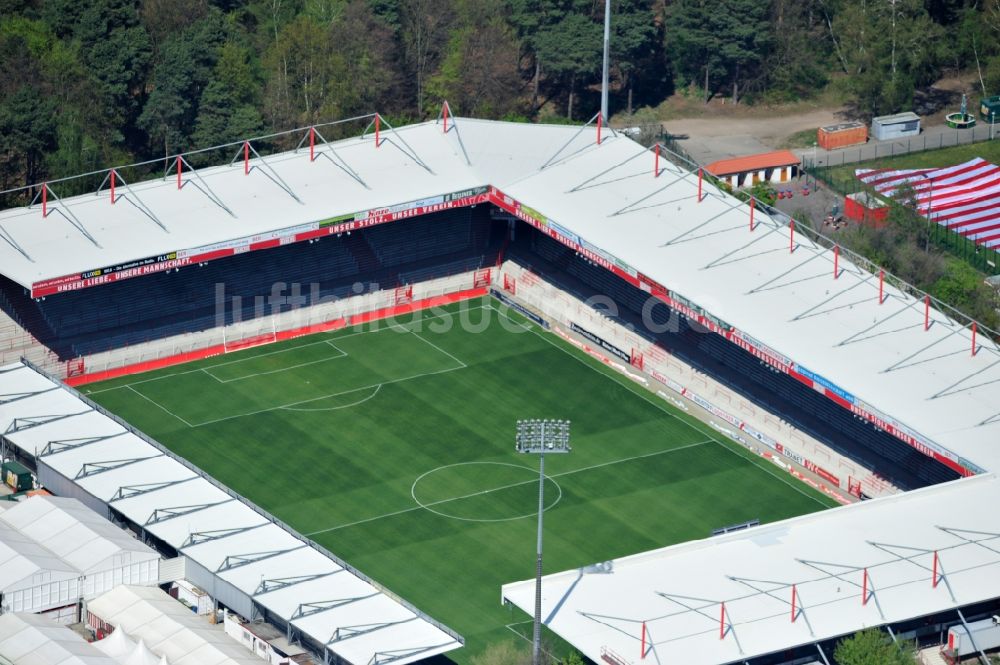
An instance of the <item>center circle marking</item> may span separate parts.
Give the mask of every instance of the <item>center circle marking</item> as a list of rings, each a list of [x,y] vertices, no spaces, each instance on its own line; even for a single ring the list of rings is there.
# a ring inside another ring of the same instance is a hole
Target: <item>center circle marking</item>
[[[471,498],[519,486],[522,482],[485,490],[467,495],[447,498],[427,503],[422,502],[417,496],[417,485],[424,479],[433,474],[450,468],[474,465],[493,465],[510,467],[535,472],[531,467],[510,463],[486,461],[472,461],[439,466],[422,474],[415,479],[411,487],[411,496],[416,504],[427,511],[446,518],[470,522],[501,522],[518,520],[536,516],[537,511],[511,517],[497,518],[471,518],[450,514],[434,507],[467,498]],[[557,492],[555,500],[545,507],[543,511],[548,511],[559,503],[563,494],[561,486],[551,477],[546,475],[545,479],[555,485]],[[534,479],[529,481],[525,481],[524,484],[538,482]]]

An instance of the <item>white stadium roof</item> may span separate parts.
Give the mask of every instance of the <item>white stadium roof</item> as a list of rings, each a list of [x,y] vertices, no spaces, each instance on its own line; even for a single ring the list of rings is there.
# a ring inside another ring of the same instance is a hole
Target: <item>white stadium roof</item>
[[[40,295],[64,288],[79,288],[233,253],[404,218],[450,206],[491,201],[638,286],[668,298],[675,307],[878,426],[965,474],[1000,470],[1000,349],[981,331],[973,354],[972,330],[932,307],[926,329],[923,297],[887,278],[881,299],[878,267],[857,265],[758,209],[752,231],[748,206],[706,184],[700,201],[698,176],[664,161],[654,177],[654,154],[624,136],[607,133],[597,146],[593,130],[460,119],[443,134],[441,124],[423,123],[385,134],[378,150],[371,135],[320,147],[322,154],[311,164],[306,150],[252,160],[249,176],[239,164],[186,173],[179,193],[172,178],[119,189],[120,200],[112,207],[107,193],[54,201],[44,223],[39,208],[0,211],[0,271]],[[584,575],[549,624],[595,659],[601,645],[620,647],[632,662],[637,652],[632,633],[582,617],[570,609],[633,618],[673,603],[654,593],[689,594],[712,602],[732,598],[733,639],[711,641],[711,622],[687,610],[652,631],[661,653],[709,653],[686,662],[741,660],[737,637],[746,655],[783,649],[820,636],[954,606],[981,595],[1000,596],[994,564],[975,559],[987,545],[944,547],[961,539],[935,525],[1000,533],[987,506],[1000,501],[1000,486],[991,474],[861,506],[834,510],[723,538],[682,545],[616,562],[612,575]],[[152,516],[190,504],[168,487],[194,473],[167,455],[79,479],[91,493],[108,499],[179,548],[190,534]],[[395,644],[413,660],[458,646],[430,622],[389,620],[377,631],[333,642],[335,608],[292,620],[296,626],[356,664]],[[13,422],[36,423],[67,414],[90,412],[70,391],[53,391],[28,368],[0,368],[0,432]],[[795,559],[812,557],[845,565],[869,565],[885,619],[871,606],[833,618],[822,606],[839,598],[829,583],[810,580]],[[906,574],[929,576],[921,562],[883,563],[867,540],[941,550],[947,581],[929,594]],[[292,615],[306,603],[344,597],[326,588],[347,573],[298,580],[299,606],[281,585],[251,587],[256,602]],[[761,592],[737,602],[751,590],[725,575],[802,584],[803,617],[778,631],[778,599]],[[186,517],[194,533],[216,532],[239,506],[221,503],[206,489],[205,505]],[[257,573],[275,581],[292,569],[297,550],[249,564],[247,569],[281,564],[279,573]],[[555,576],[546,589],[550,609],[578,572]],[[143,499],[134,484],[163,482],[149,497],[170,497],[161,505]],[[505,594],[523,607],[529,592],[524,584],[505,586]],[[220,554],[208,546],[191,545],[191,553],[217,563]],[[84,468],[76,458],[59,472],[71,479]],[[7,435],[37,449],[29,429]],[[243,511],[245,527],[265,533],[256,516]],[[274,548],[253,546],[251,537],[234,557]],[[199,477],[183,484],[198,488],[211,483]],[[73,274],[55,285],[38,283]],[[62,427],[54,420],[36,428]],[[61,465],[56,454],[42,458]]]
[[[736,662],[854,632],[859,629],[932,614],[1000,597],[1000,513],[993,509],[1000,494],[1000,479],[992,473],[895,496],[864,502],[704,540],[694,541],[543,578],[543,622],[597,663],[606,648],[630,664],[642,660],[642,623],[647,629],[647,662],[707,665]],[[535,581],[531,580],[503,586],[502,596],[528,612],[533,612]],[[726,606],[725,636],[720,640],[721,602]],[[861,603],[867,567],[869,601]],[[795,584],[796,620],[792,622],[792,588]],[[933,585],[936,551],[939,582]]]
[[[9,441],[57,472],[186,556],[348,662],[360,665],[376,665],[390,661],[401,665],[462,646],[457,636],[325,553],[166,452],[123,426],[88,403],[79,394],[22,363],[0,367],[0,396],[21,393],[16,400],[0,401],[0,429]],[[80,574],[50,554],[52,562],[40,559],[47,551],[31,542],[21,543],[14,529],[8,543],[6,521],[13,508],[0,515],[0,589],[6,577],[29,577],[40,569],[56,571],[65,566],[68,579]],[[59,514],[50,509],[45,518],[55,525]],[[52,529],[41,524],[36,530],[43,537]],[[95,558],[80,552],[80,563]],[[62,500],[56,500],[51,505],[62,509]],[[129,634],[144,637],[129,626]],[[18,386],[32,386],[28,393]],[[20,413],[35,416],[26,420]]]

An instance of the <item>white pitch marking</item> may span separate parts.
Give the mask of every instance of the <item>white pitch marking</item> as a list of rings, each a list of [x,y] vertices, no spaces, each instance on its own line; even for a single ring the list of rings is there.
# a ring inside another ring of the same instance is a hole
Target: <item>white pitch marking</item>
[[[413,335],[433,348],[454,360],[461,365],[461,368],[467,368],[468,365],[447,351],[425,338],[415,331],[411,331]]]
[[[130,385],[126,386],[126,387],[139,396],[165,412],[171,416],[177,419],[189,427],[193,426],[187,421],[169,410],[151,398],[140,392]]]
[[[290,411],[303,412],[313,412],[332,411],[357,406],[366,402],[374,398],[380,390],[383,384],[378,384],[372,393],[359,401],[344,405],[332,407],[310,408],[279,407],[282,409]],[[364,389],[358,389],[359,391]]]
[[[291,410],[288,408],[311,403],[325,399],[355,392],[366,389],[370,389],[380,385],[390,385],[424,377],[448,373],[464,369],[464,367],[453,367],[435,371],[423,373],[350,389],[286,404],[270,407],[247,413],[237,414],[190,425],[193,428],[253,415],[279,410]]]
[[[220,384],[225,384],[252,378],[279,373],[295,369],[348,357],[350,355],[335,345],[332,340],[325,340],[319,344],[327,344],[339,352],[340,355],[331,356],[317,360],[282,367],[277,369],[249,374],[229,379],[221,379],[210,371],[221,365],[214,365],[208,368],[202,368],[202,371],[218,381]],[[240,363],[255,359],[262,356],[256,356],[235,361],[233,363]],[[223,365],[234,364],[232,363],[223,363]],[[294,347],[295,350],[304,347]]]

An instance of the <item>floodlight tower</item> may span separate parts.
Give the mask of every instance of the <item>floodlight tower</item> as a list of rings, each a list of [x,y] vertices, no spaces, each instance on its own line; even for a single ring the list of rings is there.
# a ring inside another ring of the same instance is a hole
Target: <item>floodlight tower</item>
[[[536,562],[535,608],[534,616],[532,665],[541,665],[541,595],[544,489],[544,454],[563,453],[570,453],[570,421],[531,419],[517,421],[516,450],[521,453],[535,453],[539,455],[540,464]]]

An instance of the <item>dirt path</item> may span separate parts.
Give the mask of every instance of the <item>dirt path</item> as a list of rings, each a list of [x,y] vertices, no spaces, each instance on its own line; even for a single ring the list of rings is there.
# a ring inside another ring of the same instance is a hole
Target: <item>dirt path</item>
[[[841,121],[837,110],[824,109],[793,115],[769,117],[742,118],[738,116],[726,118],[692,118],[667,121],[663,123],[665,129],[673,135],[686,135],[692,138],[708,138],[734,136],[752,136],[765,143],[776,143],[793,133],[836,123]]]
[[[703,164],[731,157],[775,150],[789,135],[842,121],[838,109],[820,109],[797,114],[756,117],[743,117],[734,114],[728,117],[708,117],[671,120],[663,123],[665,129],[680,140],[681,146],[697,161]]]

